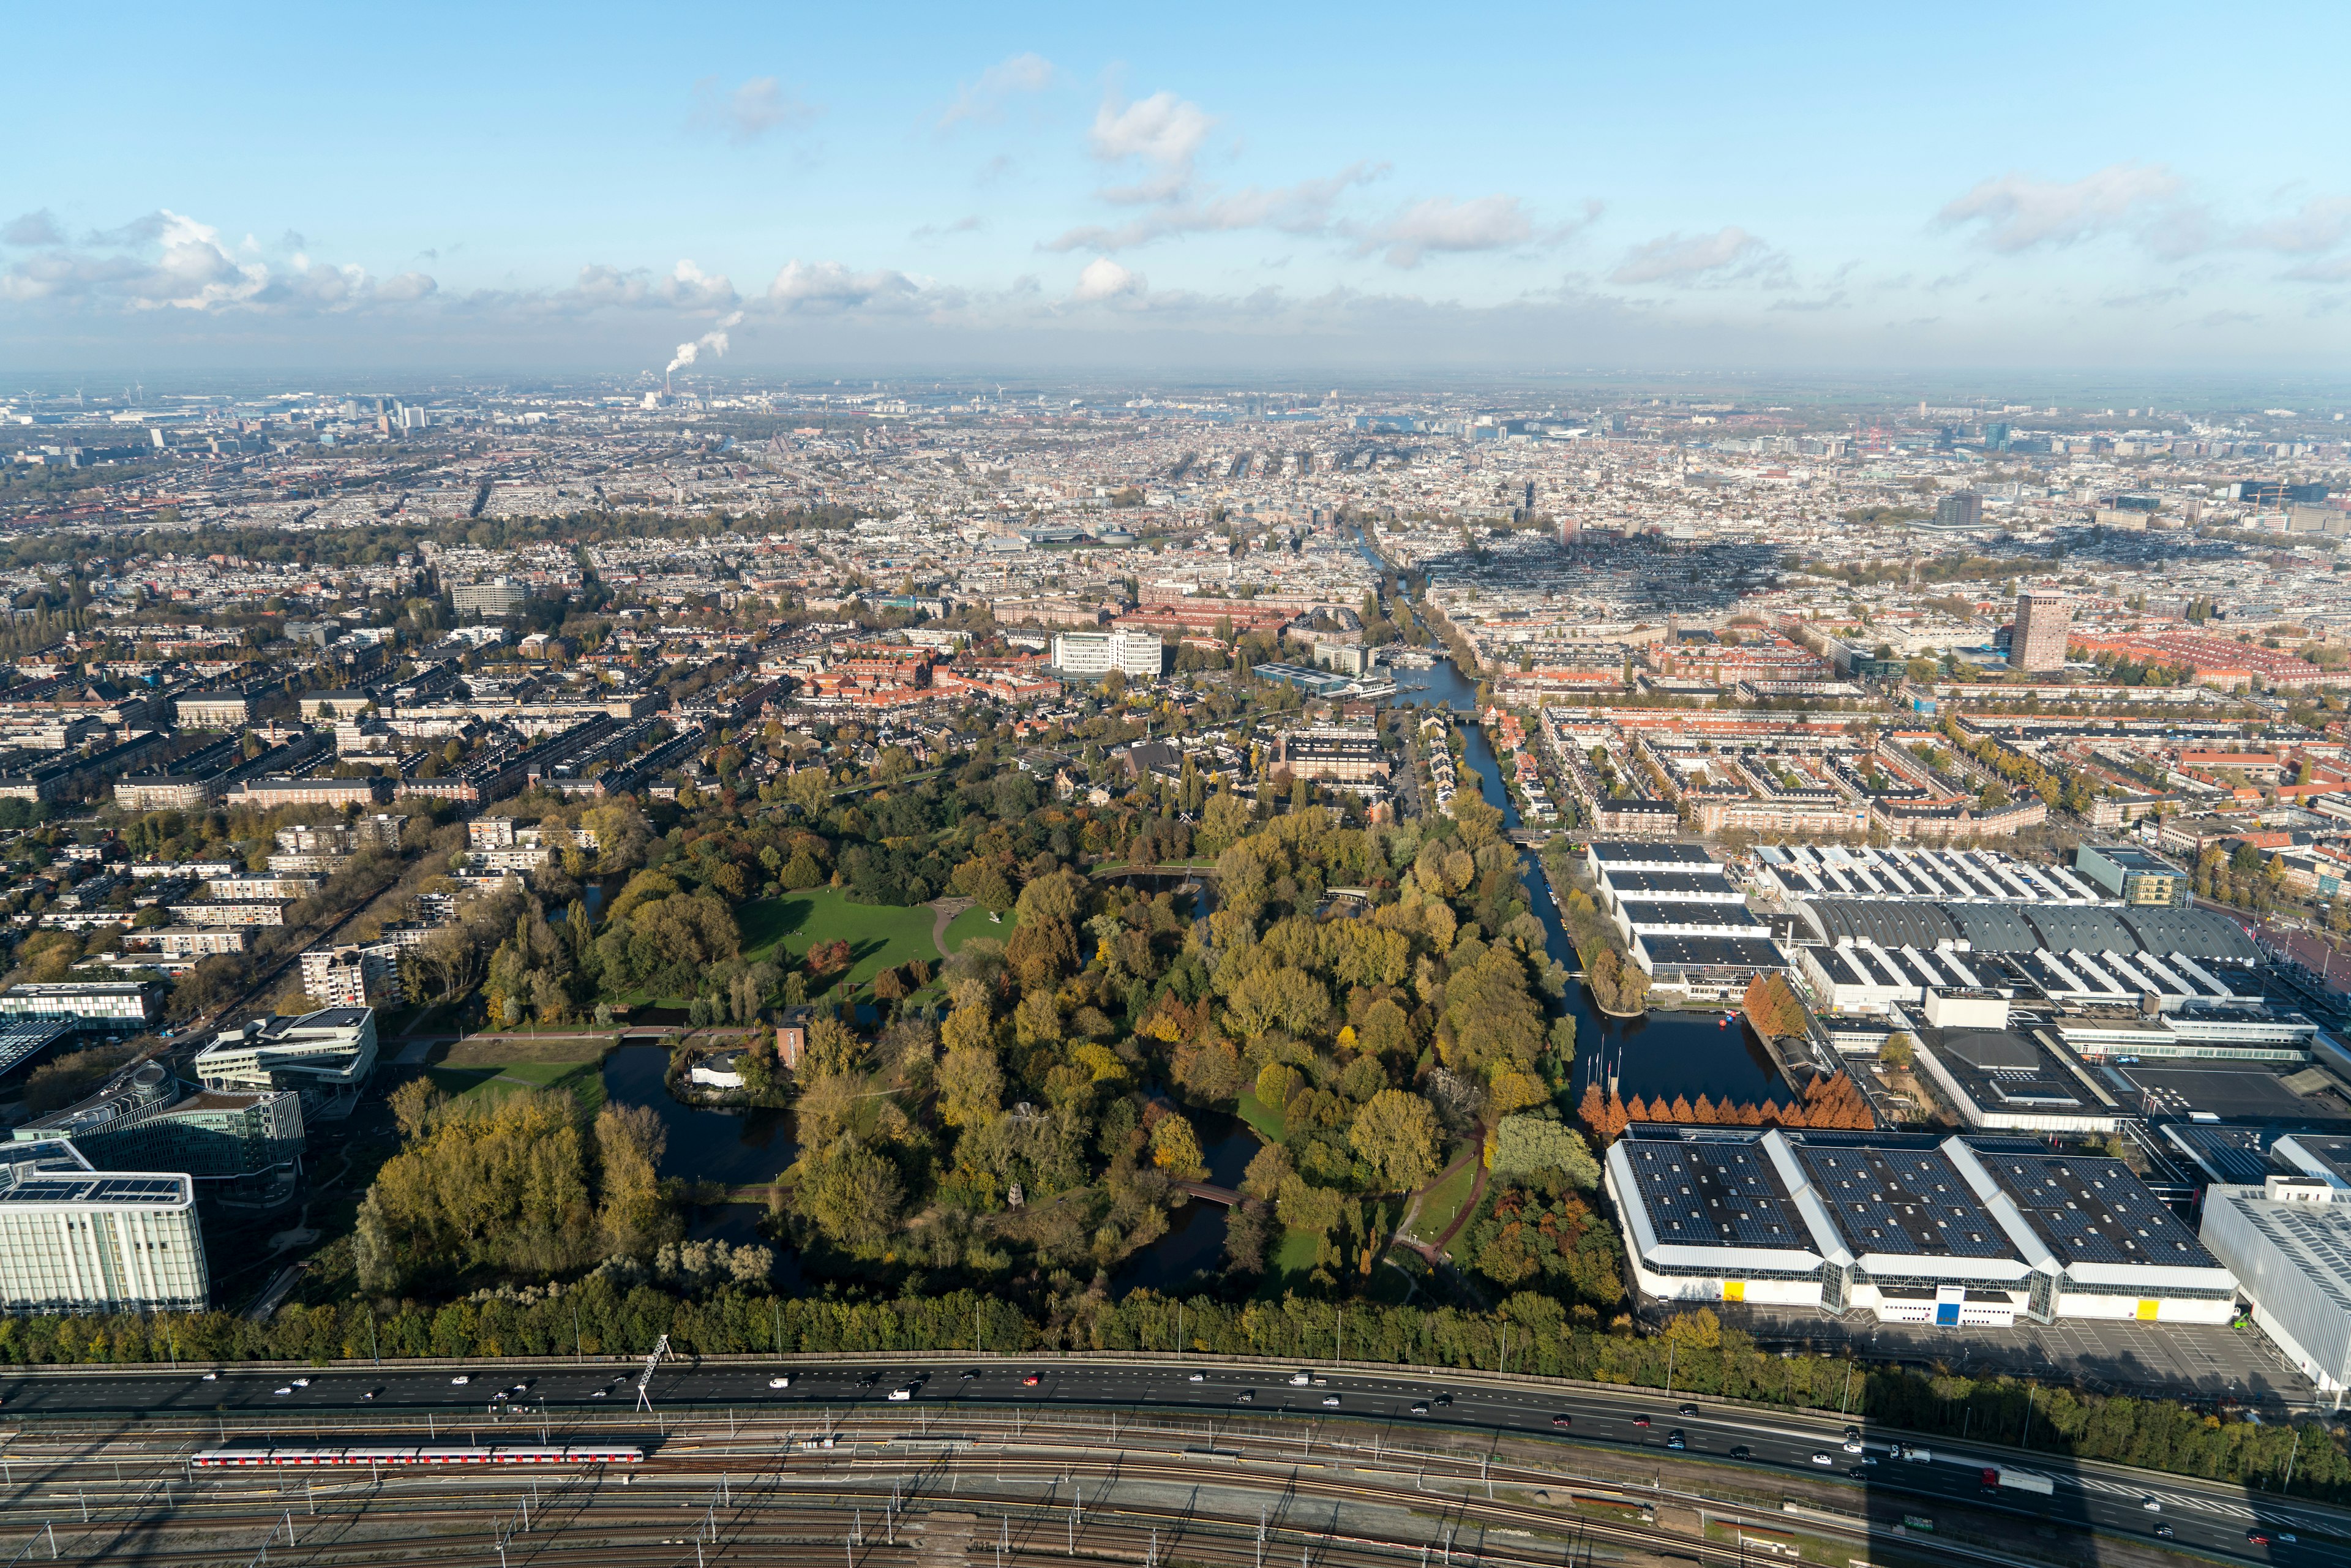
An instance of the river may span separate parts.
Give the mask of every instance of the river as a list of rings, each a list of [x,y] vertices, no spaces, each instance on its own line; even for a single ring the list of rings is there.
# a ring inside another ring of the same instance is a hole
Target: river
[[[1597,1080],[1605,1089],[1612,1076],[1624,1096],[1699,1096],[1753,1103],[1785,1093],[1785,1085],[1767,1055],[1736,1019],[1723,1027],[1719,1013],[1653,1012],[1638,1019],[1618,1019],[1600,1013],[1582,983],[1573,983],[1567,1003],[1577,1030],[1575,1096]],[[1399,701],[1474,712],[1475,688],[1445,656],[1429,670],[1395,670]],[[1464,754],[1487,801],[1502,810],[1506,830],[1520,827],[1521,818],[1504,786],[1499,762],[1482,727],[1473,723],[1463,726]],[[1579,964],[1535,854],[1520,851],[1521,876],[1532,909],[1544,925],[1548,954],[1572,971]]]

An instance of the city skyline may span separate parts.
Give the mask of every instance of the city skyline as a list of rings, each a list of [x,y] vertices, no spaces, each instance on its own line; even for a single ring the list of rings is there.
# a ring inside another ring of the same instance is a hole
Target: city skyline
[[[2351,195],[2301,106],[2323,101],[2339,14],[2276,6],[2262,25],[2206,37],[2185,11],[1980,12],[1949,27],[1852,11],[1771,27],[1725,11],[1663,23],[1592,11],[1486,10],[1468,26],[1404,14],[1198,14],[1184,30],[1050,15],[922,14],[876,55],[863,17],[720,12],[641,39],[617,8],[566,14],[566,24],[417,6],[394,28],[304,19],[233,36],[161,12],[91,52],[48,16],[20,23],[24,54],[45,64],[0,112],[13,145],[39,150],[0,191],[0,352],[22,371],[408,368],[742,374],[868,369],[1408,373],[1673,368],[2325,375],[2343,352],[2351,292]]]

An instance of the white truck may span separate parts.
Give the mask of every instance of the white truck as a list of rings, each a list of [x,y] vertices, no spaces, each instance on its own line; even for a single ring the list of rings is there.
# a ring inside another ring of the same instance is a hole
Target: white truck
[[[2047,1476],[2004,1466],[1985,1466],[1981,1471],[1981,1485],[1986,1491],[2008,1490],[2046,1496],[2053,1495],[2053,1484]]]

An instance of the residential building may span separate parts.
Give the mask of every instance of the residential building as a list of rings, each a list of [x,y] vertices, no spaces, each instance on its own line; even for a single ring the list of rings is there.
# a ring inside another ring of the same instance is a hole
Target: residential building
[[[1937,503],[1935,524],[1937,528],[1970,528],[1982,525],[1982,497],[1976,492],[1962,491],[1939,497]]]
[[[1123,629],[1104,632],[1062,632],[1055,635],[1052,645],[1052,665],[1067,675],[1100,675],[1117,668],[1131,678],[1157,679],[1163,674],[1165,645],[1158,632]]]
[[[2030,589],[2018,592],[2015,625],[2010,649],[2010,667],[2028,673],[2058,671],[2065,664],[2070,615],[2066,596],[2057,590]]]
[[[371,1008],[399,1006],[405,999],[398,962],[400,945],[387,941],[371,944],[312,947],[299,955],[305,993],[328,1008]]]
[[[1321,726],[1286,731],[1278,737],[1276,770],[1286,770],[1295,779],[1355,783],[1385,782],[1391,770],[1376,729],[1370,727]]]
[[[2127,846],[2104,847],[2085,843],[2077,849],[2076,869],[2112,895],[2133,906],[2187,907],[2193,881],[2187,873],[2147,852]]]
[[[503,616],[518,612],[530,597],[528,588],[500,580],[486,582],[455,585],[449,591],[453,606],[460,615]]]

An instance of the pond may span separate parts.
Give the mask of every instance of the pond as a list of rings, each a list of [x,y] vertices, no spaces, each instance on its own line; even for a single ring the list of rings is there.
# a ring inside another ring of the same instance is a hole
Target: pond
[[[650,1106],[660,1118],[669,1136],[657,1175],[739,1186],[770,1182],[798,1157],[793,1115],[784,1109],[717,1109],[684,1105],[670,1096],[664,1083],[669,1052],[662,1045],[623,1045],[606,1056],[602,1076],[608,1100],[615,1103]]]
[[[1114,1298],[1142,1288],[1172,1294],[1193,1285],[1197,1275],[1222,1272],[1228,1211],[1223,1205],[1195,1197],[1172,1214],[1169,1231],[1127,1259],[1111,1282]],[[1261,1144],[1249,1125],[1236,1115],[1203,1109],[1184,1111],[1200,1138],[1210,1185],[1237,1188]]]

